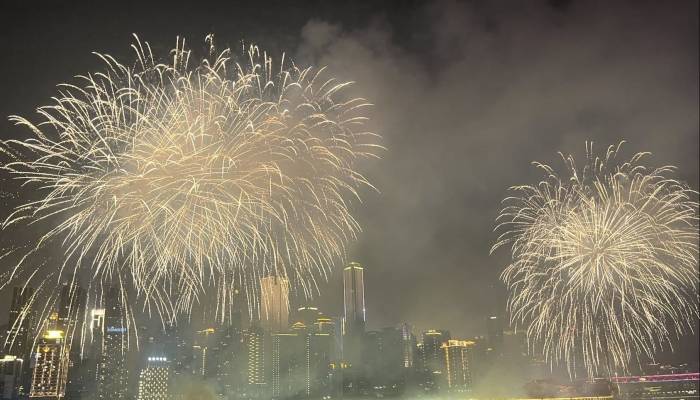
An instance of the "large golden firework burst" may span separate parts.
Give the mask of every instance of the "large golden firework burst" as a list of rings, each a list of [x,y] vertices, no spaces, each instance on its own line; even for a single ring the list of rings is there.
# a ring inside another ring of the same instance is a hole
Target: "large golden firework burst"
[[[183,40],[178,40],[169,62],[159,62],[147,42],[135,41],[136,62],[124,65],[108,55],[97,54],[106,63],[103,71],[82,76],[77,84],[62,84],[53,105],[39,108],[38,124],[21,117],[10,117],[15,122],[32,130],[31,139],[1,141],[2,167],[25,186],[36,189],[40,200],[23,202],[1,226],[5,235],[28,224],[48,226],[36,243],[6,251],[4,256],[19,255],[19,261],[0,271],[3,288],[22,276],[43,281],[34,285],[52,294],[59,281],[75,281],[76,275],[89,274],[92,288],[116,284],[133,287],[146,306],[169,321],[190,310],[209,290],[216,294],[216,315],[219,320],[226,320],[236,288],[242,288],[252,309],[259,304],[259,281],[268,274],[284,278],[308,298],[318,290],[317,279],[326,277],[330,267],[344,256],[347,245],[361,229],[350,208],[362,187],[372,187],[358,169],[358,162],[379,153],[378,137],[365,128],[367,100],[347,96],[347,83],[331,78],[324,69],[300,68],[281,57],[277,63],[253,45],[245,49],[239,61],[229,49],[217,50],[210,35],[206,39],[209,55],[195,64]],[[62,260],[37,267],[31,258],[50,243],[59,243],[63,251]]]

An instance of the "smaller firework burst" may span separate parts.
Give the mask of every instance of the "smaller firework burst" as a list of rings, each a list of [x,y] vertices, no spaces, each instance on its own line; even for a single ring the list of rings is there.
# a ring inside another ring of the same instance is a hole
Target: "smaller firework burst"
[[[661,347],[671,346],[673,338],[693,331],[698,315],[698,193],[683,183],[671,178],[674,167],[647,168],[642,162],[648,153],[638,153],[628,161],[618,160],[620,145],[610,147],[602,157],[595,156],[591,145],[587,145],[587,161],[581,169],[577,167],[572,156],[561,155],[567,168],[561,173],[546,165],[535,163],[545,174],[545,179],[534,186],[519,186],[511,188],[517,195],[505,199],[496,230],[502,232],[491,251],[504,247],[510,247],[512,260],[501,275],[509,291],[508,307],[512,322],[526,330],[530,344],[541,350],[551,363],[566,362],[571,374],[575,365],[582,363],[589,377],[628,369],[630,363],[642,357],[652,358]]]

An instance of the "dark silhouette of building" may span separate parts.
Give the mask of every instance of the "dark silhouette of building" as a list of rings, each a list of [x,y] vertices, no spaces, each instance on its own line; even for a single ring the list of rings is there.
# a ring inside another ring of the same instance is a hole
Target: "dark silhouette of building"
[[[7,343],[4,349],[4,354],[13,355],[24,359],[31,351],[30,337],[29,336],[32,322],[30,304],[34,291],[32,287],[14,287],[12,299],[9,312],[9,317],[7,335]]]
[[[30,307],[34,291],[32,287],[14,287],[9,312],[9,318],[7,327],[5,340],[1,342],[4,346],[2,354],[12,356],[23,361],[23,366],[21,374],[18,378],[13,378],[14,389],[20,395],[24,395],[28,394],[29,390],[31,375],[30,363],[32,350],[32,345],[31,328],[33,324],[31,308]]]
[[[16,399],[20,395],[21,383],[25,361],[21,358],[11,355],[6,355],[0,359],[0,399],[5,400],[11,400]]]

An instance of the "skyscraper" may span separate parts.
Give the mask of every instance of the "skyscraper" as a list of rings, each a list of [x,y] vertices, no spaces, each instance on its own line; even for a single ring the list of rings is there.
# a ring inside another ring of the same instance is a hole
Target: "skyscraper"
[[[221,328],[216,348],[212,355],[216,366],[216,377],[220,390],[224,393],[231,395],[235,393],[239,394],[245,390],[246,374],[246,363],[245,344],[243,340],[243,334],[241,326],[240,312],[237,318],[232,318],[231,325]]]
[[[34,399],[53,400],[58,400],[64,398],[67,381],[67,377],[69,364],[69,348],[66,344],[65,339],[65,332],[58,330],[49,330],[39,340],[35,350],[35,358],[31,381],[30,398]]]
[[[247,359],[248,384],[251,389],[258,391],[263,388],[266,382],[265,375],[265,333],[263,329],[257,326],[253,325],[245,332],[245,339],[247,354]]]
[[[344,288],[344,314],[346,326],[346,333],[364,332],[366,323],[366,319],[364,295],[364,285],[363,268],[359,263],[351,262],[345,267],[343,272]]]
[[[89,369],[87,364],[84,360],[81,345],[72,345],[80,340],[80,331],[78,321],[82,321],[84,317],[87,298],[86,292],[76,284],[64,284],[61,289],[56,316],[56,329],[61,330],[65,333],[65,346],[69,355],[69,371],[66,392],[67,398],[78,398],[88,390],[85,369]]]
[[[24,364],[24,360],[12,355],[6,355],[2,358],[0,358],[0,399],[5,400],[11,400],[17,398],[21,389]]]
[[[304,379],[305,371],[302,367],[304,359],[304,332],[293,333],[276,333],[272,334],[272,383],[272,399],[296,398],[305,392],[306,387]]]
[[[215,344],[215,329],[211,328],[197,331],[195,335],[195,342],[193,348],[193,374],[208,377],[215,375],[215,367],[212,350]]]
[[[112,287],[105,296],[104,329],[102,351],[98,368],[97,399],[103,400],[126,400],[127,388],[126,349],[128,332],[123,313],[121,291],[118,287]]]
[[[431,374],[439,375],[443,373],[444,365],[444,353],[441,348],[442,344],[446,342],[450,339],[450,335],[448,331],[438,330],[428,330],[422,334],[423,349],[422,347],[424,360],[423,361],[424,368],[428,370]]]
[[[305,393],[307,398],[324,398],[333,394],[332,372],[330,367],[334,349],[334,341],[331,333],[323,332],[309,332],[305,338],[305,358],[306,382]]]
[[[95,308],[97,309],[92,309],[90,313],[91,317],[90,327],[91,333],[93,336],[93,342],[96,334],[101,337],[104,329],[104,325],[105,309],[101,308]]]
[[[86,295],[85,290],[74,284],[63,284],[59,298],[58,317],[58,321],[57,328],[67,333],[68,341],[71,341],[70,334],[71,336],[76,324],[76,323],[85,311]]]
[[[28,359],[31,350],[31,346],[29,338],[29,332],[31,324],[31,315],[29,305],[34,292],[31,287],[14,287],[12,299],[9,314],[7,337],[7,343],[4,350],[5,354],[13,355],[23,359]]]
[[[97,390],[97,384],[99,380],[99,366],[102,360],[103,341],[104,333],[104,321],[105,309],[92,309],[90,312],[89,337],[85,344],[87,352],[86,385],[88,392],[95,393]]]
[[[472,388],[472,349],[475,344],[473,341],[455,340],[449,340],[440,347],[444,353],[445,365],[445,373],[448,389],[452,392],[469,392]]]
[[[399,325],[400,335],[401,333],[402,354],[403,368],[410,369],[414,367],[414,362],[416,343],[416,339],[413,333],[411,325],[406,323]]]
[[[165,357],[148,357],[146,366],[140,373],[138,391],[138,400],[170,400],[170,395],[169,391],[170,365],[168,359]]]
[[[274,276],[268,276],[261,279],[261,323],[263,328],[268,331],[273,333],[286,331],[289,326],[289,281],[285,278]]]
[[[388,395],[396,395],[403,387],[405,375],[403,364],[401,333],[398,329],[390,327],[377,331],[372,331],[366,332],[364,339],[364,348],[362,361],[365,373],[364,376],[372,387],[377,391],[377,394]]]

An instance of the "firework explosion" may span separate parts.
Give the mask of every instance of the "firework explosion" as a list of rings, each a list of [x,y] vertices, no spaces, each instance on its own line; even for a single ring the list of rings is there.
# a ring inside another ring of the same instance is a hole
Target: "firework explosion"
[[[251,310],[260,305],[259,279],[270,274],[285,278],[307,298],[318,291],[317,280],[326,276],[331,266],[344,256],[346,246],[361,229],[351,213],[351,202],[359,199],[359,189],[371,185],[356,168],[361,160],[378,155],[377,136],[364,128],[366,100],[345,95],[348,84],[326,77],[325,69],[299,68],[283,59],[277,64],[254,45],[244,50],[242,64],[234,60],[231,50],[216,51],[212,36],[207,37],[209,56],[193,66],[183,40],[178,40],[169,63],[159,63],[147,43],[135,42],[136,61],[131,67],[120,63],[110,56],[98,54],[106,66],[103,71],[80,77],[80,84],[63,84],[53,105],[39,108],[39,124],[14,115],[10,120],[31,130],[31,139],[1,141],[2,167],[26,187],[33,188],[40,198],[20,204],[2,225],[4,236],[30,225],[47,228],[28,247],[15,246],[0,256],[19,260],[1,273],[2,289],[23,276],[42,281],[34,284],[52,297],[57,284],[87,275],[91,293],[112,285],[131,287],[149,312],[154,310],[166,321],[188,313],[205,296],[213,292],[217,320],[227,320],[237,288],[243,289]],[[32,262],[44,247],[58,243],[63,252],[59,264]]]
[[[501,276],[510,293],[508,305],[512,323],[525,328],[531,346],[541,349],[550,363],[564,361],[572,374],[575,365],[582,362],[589,376],[627,370],[631,362],[645,356],[652,359],[656,351],[671,344],[671,339],[693,330],[698,313],[698,194],[686,185],[670,178],[673,167],[650,169],[641,164],[645,154],[637,154],[628,162],[618,162],[619,147],[611,146],[603,157],[596,157],[587,145],[587,162],[582,169],[577,168],[572,156],[564,157],[565,170],[561,175],[547,165],[535,164],[545,172],[546,178],[536,186],[520,186],[512,188],[518,196],[507,198],[497,221],[501,235],[491,250],[509,245],[512,259]]]

